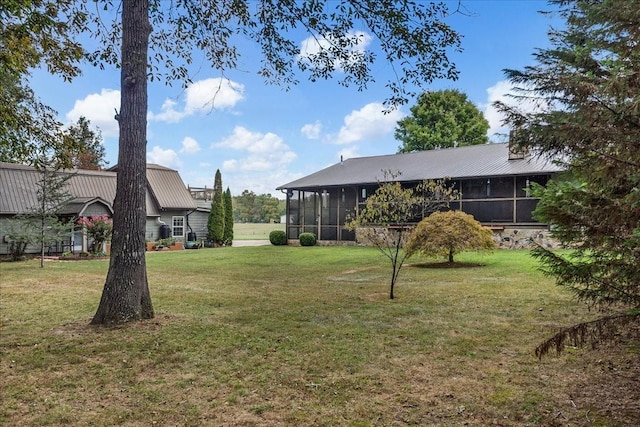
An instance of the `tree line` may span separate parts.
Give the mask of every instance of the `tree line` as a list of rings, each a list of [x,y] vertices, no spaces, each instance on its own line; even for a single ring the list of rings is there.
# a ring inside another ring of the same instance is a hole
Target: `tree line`
[[[286,201],[277,198],[269,194],[257,194],[252,191],[244,190],[241,195],[233,197],[233,218],[235,222],[248,223],[261,223],[280,222],[280,218],[286,213]]]

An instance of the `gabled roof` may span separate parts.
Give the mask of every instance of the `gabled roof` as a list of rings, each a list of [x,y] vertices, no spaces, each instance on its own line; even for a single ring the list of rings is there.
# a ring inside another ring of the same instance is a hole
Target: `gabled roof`
[[[113,214],[113,208],[111,204],[103,199],[99,197],[79,197],[75,198],[65,205],[61,213],[62,214],[69,214],[73,215],[82,216],[87,208],[91,205],[96,204],[102,204],[105,208],[105,210],[111,214]]]
[[[196,204],[177,171],[161,166],[153,164],[147,164],[147,179],[151,195],[155,198],[157,205],[160,209],[196,209]]]
[[[535,155],[529,156],[523,159],[509,160],[509,143],[500,144],[487,144],[454,148],[348,159],[307,176],[280,186],[278,189],[300,189],[349,185],[374,184],[384,179],[384,171],[400,172],[399,181],[409,182],[443,178],[447,177],[453,179],[495,176],[528,175],[554,173],[563,169],[550,159]]]
[[[13,215],[26,212],[37,204],[37,183],[40,178],[40,173],[32,167],[23,165],[0,162],[0,214],[8,214]],[[149,190],[146,197],[147,216],[159,216],[159,210],[170,209],[181,209],[188,210],[197,208],[195,204],[177,171],[156,165],[147,165],[147,179]],[[111,210],[116,192],[117,172],[112,170],[106,171],[82,170],[68,170],[72,175],[69,181],[69,191],[76,201],[88,200],[94,198],[100,198]]]

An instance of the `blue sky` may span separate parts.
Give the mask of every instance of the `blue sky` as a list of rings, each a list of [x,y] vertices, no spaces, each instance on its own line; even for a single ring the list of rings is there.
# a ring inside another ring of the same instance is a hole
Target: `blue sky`
[[[193,84],[185,90],[176,85],[169,87],[157,82],[149,84],[149,111],[147,161],[179,170],[186,185],[212,187],[216,169],[220,169],[224,188],[229,187],[234,196],[246,189],[259,194],[268,193],[283,199],[276,187],[333,164],[344,158],[396,153],[399,143],[393,137],[396,122],[407,114],[412,102],[389,114],[382,114],[382,102],[390,95],[384,86],[391,69],[384,63],[376,64],[376,83],[364,91],[338,86],[335,80],[310,83],[302,76],[299,84],[288,91],[267,84],[254,73],[258,59],[248,54],[239,62],[239,69],[225,72],[225,80],[221,80],[220,72],[200,63],[192,76]],[[458,81],[435,81],[424,90],[457,89],[465,93],[485,114],[491,125],[489,136],[495,142],[502,140],[493,134],[501,132],[498,114],[489,106],[493,101],[504,98],[509,89],[502,70],[506,68],[521,68],[534,63],[533,54],[536,48],[548,46],[547,30],[555,22],[537,11],[550,9],[544,0],[465,0],[463,4],[467,12],[450,16],[445,21],[462,35],[462,52],[451,52],[450,57],[460,72]],[[62,122],[73,123],[82,114],[101,130],[109,164],[114,165],[117,160],[117,124],[113,117],[119,106],[119,71],[114,69],[100,70],[87,65],[82,76],[69,83],[40,71],[34,72],[31,85],[43,101],[56,109]],[[451,7],[455,7],[458,1],[450,1]]]

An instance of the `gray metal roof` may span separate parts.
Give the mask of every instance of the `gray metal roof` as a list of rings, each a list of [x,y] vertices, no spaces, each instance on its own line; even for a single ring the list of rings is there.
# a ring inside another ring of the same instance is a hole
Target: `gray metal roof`
[[[0,214],[6,214],[13,215],[26,212],[37,204],[37,183],[40,178],[40,172],[29,166],[7,163],[0,163]],[[166,209],[195,209],[196,205],[177,171],[155,165],[147,165],[147,180],[149,184],[149,190],[146,197],[147,216],[159,216],[159,210]],[[76,200],[98,198],[112,205],[116,194],[116,171],[69,170],[73,175],[69,182],[69,191]]]
[[[563,169],[550,159],[535,155],[531,155],[523,159],[509,160],[509,143],[487,144],[463,147],[398,154],[348,159],[307,176],[278,187],[278,189],[297,189],[364,184],[374,184],[384,179],[384,171],[400,172],[399,181],[421,181],[427,179],[449,178],[453,179],[496,176],[529,175],[558,172]]]

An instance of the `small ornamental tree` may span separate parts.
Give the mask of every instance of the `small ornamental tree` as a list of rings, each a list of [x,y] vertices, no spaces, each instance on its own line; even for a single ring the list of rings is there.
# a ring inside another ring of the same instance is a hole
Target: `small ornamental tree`
[[[37,205],[31,208],[23,217],[38,229],[38,236],[35,242],[40,246],[40,267],[44,267],[44,259],[46,247],[53,243],[61,240],[70,233],[72,225],[70,221],[61,220],[60,215],[66,206],[73,198],[68,189],[68,183],[72,175],[61,170],[58,162],[45,154],[38,158],[36,167],[40,173],[40,178],[36,184],[37,192]]]
[[[407,256],[404,246],[413,226],[411,224],[416,216],[423,216],[440,209],[447,208],[450,202],[458,198],[458,192],[446,184],[446,180],[432,180],[423,182],[414,187],[405,188],[395,179],[401,174],[384,171],[385,178],[374,193],[366,199],[365,207],[359,211],[356,218],[346,223],[346,227],[351,230],[357,229],[359,237],[377,247],[391,262],[392,271],[390,285],[390,299],[394,299],[394,288],[401,268]]]
[[[93,254],[97,254],[103,251],[103,246],[111,237],[113,226],[112,220],[106,215],[97,215],[99,216],[84,217],[79,219],[76,223],[86,228],[87,235],[92,239],[90,251]]]
[[[446,211],[444,212],[436,212],[421,221],[411,235],[406,246],[408,257],[418,253],[429,257],[446,256],[449,263],[453,263],[455,254],[468,250],[490,250],[496,247],[491,231],[475,220],[473,216],[460,211]]]

